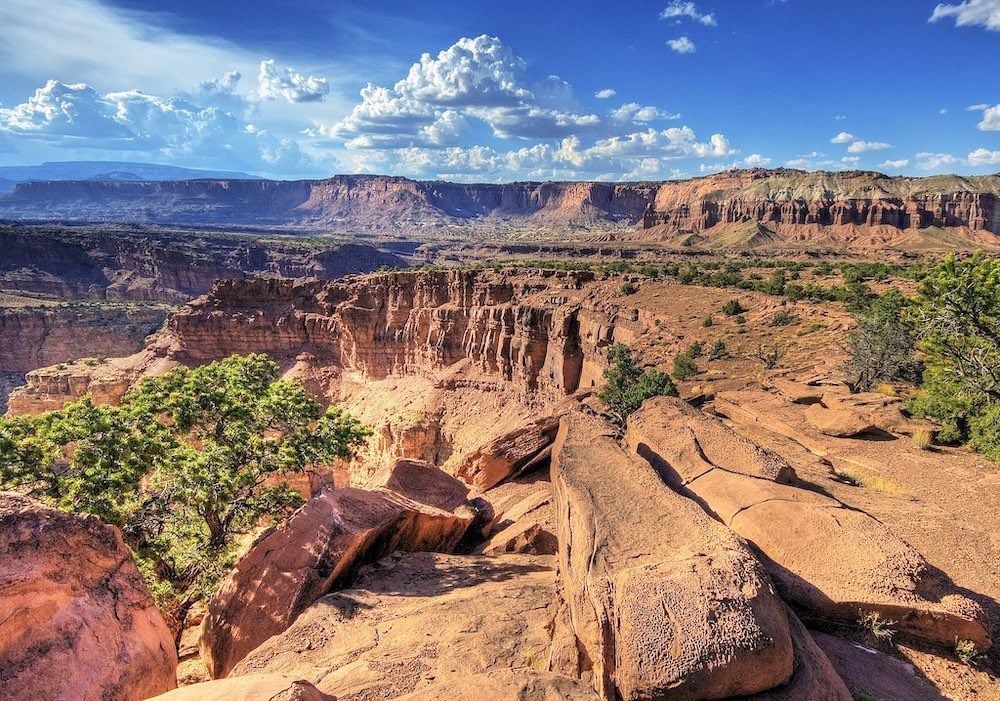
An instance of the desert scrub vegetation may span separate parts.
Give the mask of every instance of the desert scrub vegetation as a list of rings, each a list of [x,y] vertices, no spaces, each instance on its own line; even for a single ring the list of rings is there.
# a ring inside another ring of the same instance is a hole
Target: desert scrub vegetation
[[[972,640],[956,639],[954,650],[955,655],[958,660],[964,664],[970,666],[977,664],[981,660],[987,657],[979,651]]]
[[[738,316],[747,311],[742,305],[739,300],[734,298],[727,301],[721,308],[722,313],[730,317]]]
[[[300,383],[279,379],[279,366],[263,355],[235,356],[193,369],[179,368],[155,378],[146,378],[116,405],[96,406],[88,396],[54,412],[0,420],[0,488],[23,492],[64,510],[91,514],[120,528],[160,608],[182,628],[191,605],[211,594],[235,562],[238,541],[265,520],[279,518],[301,504],[302,499],[281,477],[310,471],[331,461],[349,459],[371,432],[337,408],[324,409],[309,398]]]
[[[914,382],[919,380],[921,367],[914,355],[916,334],[913,323],[906,317],[911,302],[897,290],[893,288],[874,299],[866,306],[856,308],[852,315],[858,328],[847,337],[846,348],[849,357],[842,367],[848,385],[853,392],[871,391],[883,383],[899,380]]]
[[[896,632],[894,628],[896,621],[883,618],[878,612],[871,611],[869,612],[862,612],[857,623],[858,627],[869,635],[878,642],[887,645],[891,645]]]
[[[604,372],[605,386],[598,392],[597,397],[606,404],[616,419],[623,425],[629,415],[637,410],[646,399],[657,396],[678,396],[677,388],[666,373],[655,369],[642,370],[638,365],[631,350],[624,344],[616,343],[609,347],[607,357],[609,366]]]

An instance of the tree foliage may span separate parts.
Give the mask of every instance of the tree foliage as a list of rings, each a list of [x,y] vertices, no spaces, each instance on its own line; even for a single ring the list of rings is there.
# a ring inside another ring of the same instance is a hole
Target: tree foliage
[[[925,357],[926,369],[923,375],[923,390],[910,404],[911,411],[940,420],[944,426],[938,437],[946,441],[968,440],[974,449],[1000,460],[1000,308],[1000,260],[986,258],[979,251],[971,258],[961,262],[950,256],[927,274],[920,285],[917,312],[918,344]]]
[[[642,371],[637,364],[630,349],[623,344],[613,344],[608,351],[609,366],[604,373],[606,383],[597,396],[606,404],[617,419],[623,424],[629,415],[637,410],[646,399],[656,396],[677,396],[677,390],[670,378],[665,372],[653,369]]]
[[[849,358],[842,367],[849,386],[853,392],[869,391],[881,383],[896,380],[918,381],[921,367],[914,357],[915,332],[906,317],[910,302],[897,289],[891,288],[865,306],[856,308],[853,315],[858,328],[849,335],[846,346]]]
[[[264,517],[279,517],[300,504],[302,498],[280,478],[351,456],[369,433],[354,419],[334,407],[324,411],[297,382],[278,379],[279,367],[263,355],[235,356],[193,369],[179,368],[156,378],[146,378],[116,406],[97,406],[87,397],[47,414],[0,420],[0,488],[21,490],[65,510],[90,513],[121,528],[161,605],[182,620],[192,602],[211,592],[232,564],[237,539],[255,528]]]

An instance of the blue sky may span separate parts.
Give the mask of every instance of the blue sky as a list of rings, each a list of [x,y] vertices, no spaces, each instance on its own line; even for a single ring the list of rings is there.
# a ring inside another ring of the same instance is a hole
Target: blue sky
[[[840,0],[672,0],[620,2],[533,0],[408,2],[386,1],[237,2],[108,0],[3,0],[0,14],[0,165],[29,164],[50,160],[124,160],[240,170],[275,177],[318,177],[340,172],[374,172],[468,181],[531,179],[663,179],[695,176],[737,166],[797,167],[809,170],[862,168],[914,175],[1000,172],[1000,0]]]

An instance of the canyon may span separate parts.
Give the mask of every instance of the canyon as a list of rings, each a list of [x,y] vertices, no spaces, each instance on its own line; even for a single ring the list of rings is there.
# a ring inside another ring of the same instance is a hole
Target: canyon
[[[892,177],[869,171],[814,172],[755,169],[729,171],[688,180],[626,183],[582,182],[535,182],[467,184],[373,175],[342,175],[311,181],[196,180],[151,182],[119,181],[56,181],[19,183],[11,193],[0,198],[0,216],[9,219],[90,222],[113,221],[208,226],[265,226],[344,234],[404,235],[420,239],[570,241],[652,241],[672,247],[729,248],[766,245],[883,248],[967,247],[996,244],[1000,229],[1000,176]]]
[[[995,651],[982,668],[957,675],[946,659],[957,638],[987,650],[1000,624],[996,541],[981,537],[1000,514],[996,468],[956,447],[922,451],[907,437],[914,427],[893,396],[850,394],[837,377],[841,342],[853,323],[840,307],[738,291],[746,323],[718,314],[735,292],[612,273],[511,268],[378,272],[333,281],[273,278],[218,281],[208,293],[169,313],[163,329],[131,356],[32,371],[10,400],[12,414],[44,411],[87,393],[111,403],[143,377],[239,354],[264,352],[319,400],[344,408],[374,430],[361,454],[309,486],[310,501],[286,523],[263,532],[211,603],[200,632],[201,653],[220,679],[178,689],[164,698],[223,698],[229,689],[294,689],[297,698],[379,699],[498,698],[553,699],[670,698],[847,699],[874,689],[885,699],[990,698]],[[726,342],[731,357],[708,361],[697,377],[678,383],[682,398],[650,401],[621,428],[611,422],[596,397],[611,343],[629,344],[645,366],[660,367],[694,339]],[[783,309],[798,319],[780,332],[788,350],[779,368],[763,371],[752,349],[775,338],[767,320]],[[889,650],[856,624],[863,612],[880,614],[899,634]],[[861,469],[895,485],[892,492],[851,486],[838,475]],[[853,430],[832,431],[822,411],[850,418]],[[195,658],[184,658],[184,683],[200,681]]]

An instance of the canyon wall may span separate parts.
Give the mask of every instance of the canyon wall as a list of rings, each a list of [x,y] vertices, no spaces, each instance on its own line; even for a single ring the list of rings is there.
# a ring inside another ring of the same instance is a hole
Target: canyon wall
[[[954,230],[961,235],[1000,234],[1000,176],[892,177],[869,171],[819,172],[753,169],[730,171],[688,180],[638,183],[559,182],[523,182],[503,184],[464,184],[371,175],[344,175],[316,181],[199,180],[171,182],[40,182],[19,184],[13,193],[0,198],[0,216],[15,218],[279,226],[357,233],[420,232],[425,235],[460,237],[476,233],[477,229],[516,237],[531,232],[534,237],[560,235],[574,240],[638,229],[626,238],[665,237],[677,233],[716,234],[729,227],[752,221],[788,237],[824,238],[822,232],[830,228],[833,240],[844,240],[843,226],[901,231],[935,228]]]
[[[183,302],[208,291],[217,279],[265,275],[332,279],[353,273],[374,271],[382,266],[399,267],[407,265],[402,258],[365,244],[275,238],[267,239],[203,232],[161,231],[130,227],[99,227],[80,229],[61,227],[0,225],[0,285],[0,289],[53,296],[65,300],[144,300]]]

